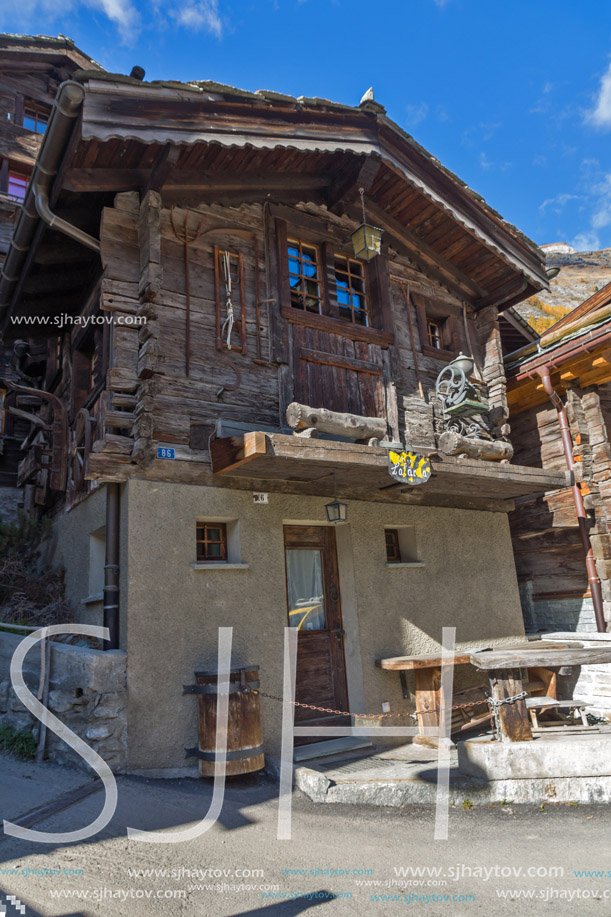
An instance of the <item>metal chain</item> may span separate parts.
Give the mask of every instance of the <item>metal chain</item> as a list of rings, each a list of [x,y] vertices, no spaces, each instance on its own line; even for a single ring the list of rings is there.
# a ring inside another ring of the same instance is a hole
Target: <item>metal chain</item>
[[[526,691],[522,691],[522,692],[513,696],[498,700],[491,697],[488,698],[488,702],[491,707],[498,708],[498,707],[516,702],[528,696]]]
[[[261,696],[276,700],[282,703],[289,703],[293,706],[336,715],[347,716],[354,716],[362,718],[380,719],[392,717],[403,717],[408,716],[414,718],[418,715],[413,713],[404,713],[364,714],[354,713],[302,703],[295,701],[285,701],[285,699],[257,689],[251,689],[245,688],[242,692]],[[468,703],[453,705],[450,710],[455,710],[466,709],[481,705],[489,705],[492,707],[496,707],[514,702],[527,695],[525,691],[520,694],[500,701],[495,701],[491,698],[486,698],[481,700]]]

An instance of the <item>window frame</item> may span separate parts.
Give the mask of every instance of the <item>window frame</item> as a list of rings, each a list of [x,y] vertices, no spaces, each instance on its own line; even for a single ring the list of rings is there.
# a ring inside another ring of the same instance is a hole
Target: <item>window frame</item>
[[[385,537],[386,559],[386,563],[402,563],[401,549],[400,545],[399,532],[398,528],[392,528],[388,527],[384,529]],[[389,548],[394,548],[394,556],[389,556]],[[390,535],[392,539],[392,544],[389,544],[388,539]]]
[[[196,522],[196,564],[215,563],[228,563],[228,546],[227,523],[202,520]],[[220,555],[210,556],[206,556],[206,551],[200,556],[200,545],[206,546],[209,544],[217,544],[221,546],[221,551]],[[218,529],[220,534],[220,540],[207,539],[207,528]],[[201,540],[200,533],[203,528],[205,537]]]
[[[321,246],[304,239],[298,239],[288,235],[287,240],[286,256],[288,264],[289,285],[291,277],[299,277],[301,284],[308,280],[313,280],[302,273],[296,274],[290,270],[290,262],[295,259],[289,253],[289,247],[298,247],[299,255],[298,262],[303,270],[303,247],[314,250],[316,259],[313,263],[316,268],[315,280],[318,290],[318,295],[313,297],[318,303],[318,312],[308,309],[304,303],[303,308],[293,305],[293,292],[295,288],[291,285],[291,299],[290,308],[311,315],[325,315],[326,285],[324,281],[325,264]],[[298,294],[305,298],[308,294],[302,292]]]
[[[335,287],[336,301],[340,320],[349,322],[355,325],[360,325],[365,328],[370,327],[371,319],[366,267],[364,263],[343,253],[335,252],[333,269],[336,281]],[[344,274],[348,280],[346,291],[350,299],[350,306],[339,302],[339,288],[337,282],[338,274]],[[364,305],[363,309],[354,309],[354,295],[361,296]],[[352,282],[353,277],[359,279],[363,290],[354,289]],[[355,320],[355,312],[363,313],[365,323]],[[346,270],[338,269],[337,263],[340,259],[346,262]],[[350,311],[351,315],[350,319],[340,314],[343,309]],[[351,272],[351,265],[357,265],[361,274]]]
[[[345,250],[343,242],[335,240],[320,221],[305,214],[294,214],[289,221],[283,217],[275,216],[275,254],[279,293],[277,309],[281,322],[303,325],[356,341],[378,344],[384,348],[395,343],[391,304],[390,281],[385,257],[381,255],[369,262],[363,262],[363,272],[368,298],[368,326],[352,322],[340,317],[338,308],[335,278],[335,256],[350,259],[350,253]],[[317,248],[321,258],[321,270],[318,279],[322,296],[322,314],[305,311],[291,306],[290,284],[288,258],[288,242],[289,238]],[[283,338],[287,335],[278,328],[279,341],[272,346],[276,355],[283,353]],[[274,207],[272,215],[280,211],[283,215],[286,208]]]
[[[50,111],[43,111],[41,107],[31,103],[26,103],[24,100],[22,122],[22,128],[38,135],[43,136],[49,123]],[[25,122],[27,118],[34,121],[34,127],[29,127]],[[38,130],[39,119],[44,125],[44,130]]]
[[[422,355],[446,362],[453,360],[458,354],[462,346],[461,337],[461,325],[459,309],[452,304],[433,298],[426,297],[412,292],[411,297],[416,313]],[[439,330],[441,347],[433,346],[430,337],[430,324],[435,325]]]

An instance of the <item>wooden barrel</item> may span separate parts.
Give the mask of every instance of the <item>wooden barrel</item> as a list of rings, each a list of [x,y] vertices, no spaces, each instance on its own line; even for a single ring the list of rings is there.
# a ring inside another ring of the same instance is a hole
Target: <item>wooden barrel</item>
[[[260,711],[260,697],[251,692],[259,687],[259,666],[245,666],[232,669],[230,674],[226,773],[230,776],[258,771],[264,767],[263,742]],[[195,672],[196,683],[195,692],[198,696],[199,745],[200,775],[208,777],[214,777],[216,750],[216,723],[218,692],[218,672]]]

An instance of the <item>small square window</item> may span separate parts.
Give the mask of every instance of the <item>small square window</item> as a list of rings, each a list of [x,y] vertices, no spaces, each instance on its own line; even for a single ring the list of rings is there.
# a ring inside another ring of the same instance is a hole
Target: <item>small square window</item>
[[[321,314],[321,290],[319,282],[319,261],[317,248],[298,241],[288,240],[288,258],[289,280],[291,295],[291,307],[317,314]]]
[[[197,561],[200,562],[210,561],[217,562],[227,562],[227,530],[226,523],[212,522],[198,522],[196,527]]]
[[[401,554],[399,537],[399,533],[397,529],[386,529],[385,533],[386,549],[387,563],[401,563]]]
[[[428,321],[427,325],[428,335],[428,342],[430,346],[438,350],[442,349],[442,333],[441,324],[438,322]]]
[[[23,127],[36,133],[43,134],[46,129],[48,121],[48,113],[32,108],[24,108]]]
[[[394,528],[385,528],[386,566],[390,567],[394,565],[398,567],[420,567],[424,566],[419,557],[416,527],[401,525]]]

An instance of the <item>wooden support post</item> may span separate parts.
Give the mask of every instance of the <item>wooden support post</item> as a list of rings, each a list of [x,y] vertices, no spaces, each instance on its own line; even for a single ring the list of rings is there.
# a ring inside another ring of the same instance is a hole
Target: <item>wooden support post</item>
[[[442,668],[437,667],[416,668],[414,672],[415,680],[415,697],[418,725],[420,729],[439,726],[440,693]],[[438,737],[421,735],[414,738],[415,744],[436,748],[438,747]]]
[[[497,708],[499,736],[501,741],[510,742],[533,740],[532,731],[524,698],[509,704],[503,704]],[[520,694],[523,688],[519,669],[494,669],[489,672],[492,699],[498,701]]]

